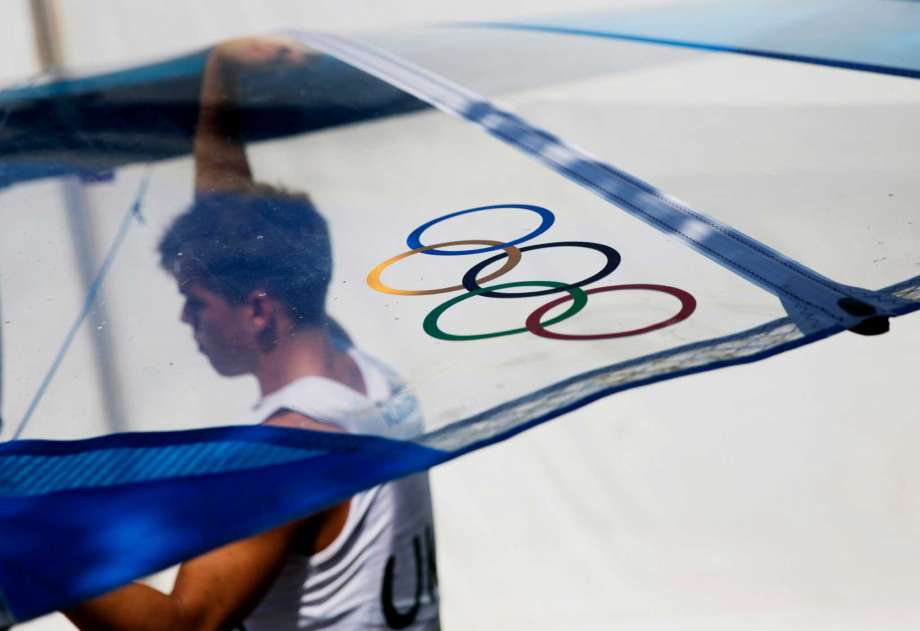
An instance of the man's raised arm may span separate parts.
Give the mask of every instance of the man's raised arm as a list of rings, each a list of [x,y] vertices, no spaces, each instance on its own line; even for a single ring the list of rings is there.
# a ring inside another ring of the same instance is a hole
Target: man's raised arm
[[[273,68],[306,62],[315,54],[297,41],[286,37],[262,37],[230,40],[216,46],[209,56],[203,76],[198,120],[194,142],[195,174],[195,187],[197,195],[218,192],[245,191],[253,186],[253,176],[247,159],[241,134],[240,113],[240,76],[246,68],[258,68],[259,72],[271,72]]]

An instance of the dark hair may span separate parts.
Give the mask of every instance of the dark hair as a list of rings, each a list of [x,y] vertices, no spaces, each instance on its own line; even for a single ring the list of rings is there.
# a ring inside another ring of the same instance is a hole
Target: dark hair
[[[325,316],[325,295],[331,275],[331,247],[326,222],[314,207],[308,196],[257,183],[245,191],[200,194],[191,207],[173,221],[159,243],[162,268],[178,276],[199,279],[229,302],[239,304],[254,290],[262,289],[285,305],[297,326],[321,324]]]

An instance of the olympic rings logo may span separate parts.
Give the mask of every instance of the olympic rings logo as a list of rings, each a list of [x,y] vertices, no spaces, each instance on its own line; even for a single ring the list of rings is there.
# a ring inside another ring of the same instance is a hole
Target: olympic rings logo
[[[696,300],[689,292],[674,287],[658,284],[635,284],[609,285],[587,289],[582,288],[611,274],[621,263],[621,254],[608,245],[586,241],[559,241],[516,247],[548,231],[555,221],[555,217],[549,209],[527,204],[500,204],[466,209],[436,217],[414,229],[407,238],[409,250],[381,262],[370,271],[366,280],[372,289],[386,294],[408,296],[423,296],[465,291],[434,308],[423,320],[423,330],[437,340],[462,341],[492,338],[528,332],[541,337],[559,340],[601,340],[634,336],[671,326],[688,318],[696,310]],[[547,327],[573,317],[585,307],[591,294],[625,290],[638,290],[664,293],[677,298],[681,306],[676,314],[664,320],[631,330],[585,335],[564,334],[550,331]],[[568,294],[544,304],[527,316],[524,327],[469,335],[459,335],[443,331],[438,324],[439,318],[454,305],[477,296],[498,299],[509,299],[550,295],[563,292]],[[540,216],[541,223],[537,228],[522,237],[506,242],[483,239],[461,240],[425,245],[420,241],[424,231],[437,223],[466,214],[501,208],[514,208],[533,212]],[[601,269],[580,281],[570,284],[547,280],[509,282],[486,286],[482,284],[503,276],[518,265],[524,252],[556,247],[574,247],[591,249],[604,255],[606,261]],[[465,273],[458,285],[429,289],[401,289],[388,286],[381,279],[383,272],[395,263],[417,254],[440,256],[460,256],[490,253],[501,250],[498,254],[478,262]],[[544,316],[552,309],[570,301],[571,305],[562,313],[546,320]],[[478,277],[489,265],[505,260],[496,271]],[[532,291],[512,293],[501,291],[517,287],[540,287]],[[453,246],[485,246],[459,250],[440,249]]]

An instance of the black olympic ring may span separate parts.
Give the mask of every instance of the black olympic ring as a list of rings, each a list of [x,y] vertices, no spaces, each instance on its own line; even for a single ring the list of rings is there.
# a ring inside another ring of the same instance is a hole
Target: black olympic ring
[[[555,247],[581,247],[595,250],[605,255],[607,260],[603,268],[596,273],[580,281],[560,287],[526,292],[512,293],[502,293],[495,291],[483,291],[477,280],[478,275],[489,265],[502,259],[507,258],[508,254],[504,252],[489,258],[475,265],[466,272],[462,279],[462,285],[470,292],[475,292],[479,295],[492,298],[519,298],[543,296],[585,286],[605,277],[614,271],[619,265],[621,261],[621,256],[616,250],[608,245],[584,241],[559,241],[519,247],[520,252]]]

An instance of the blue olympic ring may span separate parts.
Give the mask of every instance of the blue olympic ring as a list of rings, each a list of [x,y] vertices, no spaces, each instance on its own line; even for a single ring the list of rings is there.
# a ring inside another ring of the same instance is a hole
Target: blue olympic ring
[[[424,252],[426,254],[448,256],[478,254],[500,250],[523,242],[538,236],[550,228],[555,220],[553,213],[547,209],[537,206],[525,204],[498,204],[461,210],[435,218],[414,229],[408,236],[407,241],[409,248],[414,250],[427,247],[420,242],[422,233],[435,224],[450,218],[478,211],[502,208],[518,208],[536,212],[541,218],[541,223],[536,229],[520,238],[504,243],[483,248],[462,250],[445,250],[431,249]]]

